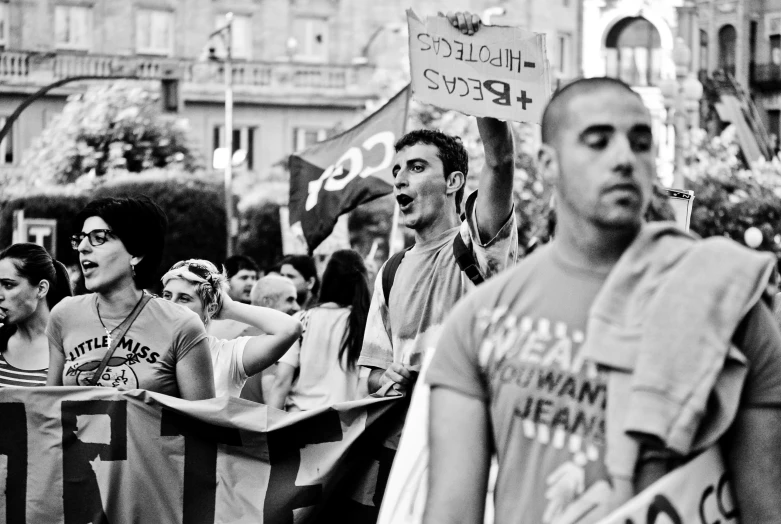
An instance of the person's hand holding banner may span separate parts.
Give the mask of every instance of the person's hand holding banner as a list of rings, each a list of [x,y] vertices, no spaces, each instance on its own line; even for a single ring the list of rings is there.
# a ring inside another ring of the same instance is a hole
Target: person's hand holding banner
[[[545,35],[517,28],[494,26],[481,27],[478,16],[470,15],[468,20],[463,13],[448,14],[448,16],[428,17],[424,22],[411,9],[408,14],[411,75],[414,95],[418,101],[476,116],[535,123],[540,123],[543,110],[550,96],[550,74],[546,56]],[[459,26],[464,27],[466,32],[459,30]]]

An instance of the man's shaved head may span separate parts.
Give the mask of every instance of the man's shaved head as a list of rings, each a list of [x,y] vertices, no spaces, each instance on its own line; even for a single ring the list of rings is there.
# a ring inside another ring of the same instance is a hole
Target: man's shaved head
[[[629,85],[618,79],[607,77],[595,77],[578,79],[556,92],[546,107],[542,120],[542,143],[552,145],[560,129],[567,125],[567,111],[570,101],[581,95],[604,89],[614,89],[628,93],[642,101],[641,97]]]
[[[294,313],[300,309],[296,301],[297,294],[295,286],[291,280],[278,274],[271,274],[262,278],[255,283],[250,293],[251,305],[269,307],[290,314]]]

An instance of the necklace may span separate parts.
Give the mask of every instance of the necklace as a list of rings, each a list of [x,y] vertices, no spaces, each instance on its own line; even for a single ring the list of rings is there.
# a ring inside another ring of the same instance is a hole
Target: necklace
[[[119,327],[123,325],[125,321],[133,315],[140,304],[146,292],[142,291],[142,294],[138,301],[134,307],[131,311],[117,326],[110,330],[106,326],[101,317],[99,309],[99,302],[96,294],[96,309],[99,320],[106,334],[108,339],[108,343],[107,347],[110,349],[112,346],[112,333],[118,329]]]

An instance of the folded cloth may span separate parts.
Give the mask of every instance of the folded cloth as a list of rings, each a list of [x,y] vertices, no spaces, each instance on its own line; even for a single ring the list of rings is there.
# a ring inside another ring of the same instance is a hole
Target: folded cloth
[[[629,397],[622,400],[621,414],[611,413],[608,405],[608,425],[622,419],[618,428],[607,429],[651,440],[682,456],[706,449],[726,431],[735,415],[746,371],[745,360],[731,345],[731,338],[739,323],[765,292],[775,261],[772,255],[753,251],[723,237],[698,240],[669,223],[646,224],[612,270],[591,309],[587,329],[588,335],[583,347],[584,356],[616,372],[630,373]],[[719,404],[720,417],[713,417],[714,401]],[[738,367],[724,368],[728,360]],[[622,473],[631,471],[625,463]],[[705,421],[712,427],[702,427]]]

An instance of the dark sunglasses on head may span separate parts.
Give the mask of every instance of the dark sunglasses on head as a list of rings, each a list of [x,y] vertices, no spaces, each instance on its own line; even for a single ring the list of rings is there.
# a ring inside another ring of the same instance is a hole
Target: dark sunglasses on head
[[[182,267],[186,267],[188,271],[205,280],[210,281],[212,276],[211,271],[207,267],[197,263],[184,261],[185,262],[180,262],[172,266],[171,270],[178,269]]]
[[[104,244],[108,239],[108,235],[113,233],[113,231],[109,229],[96,229],[86,233],[82,233],[71,235],[71,246],[73,250],[78,250],[79,246],[84,238],[86,237],[91,246],[96,247]]]

